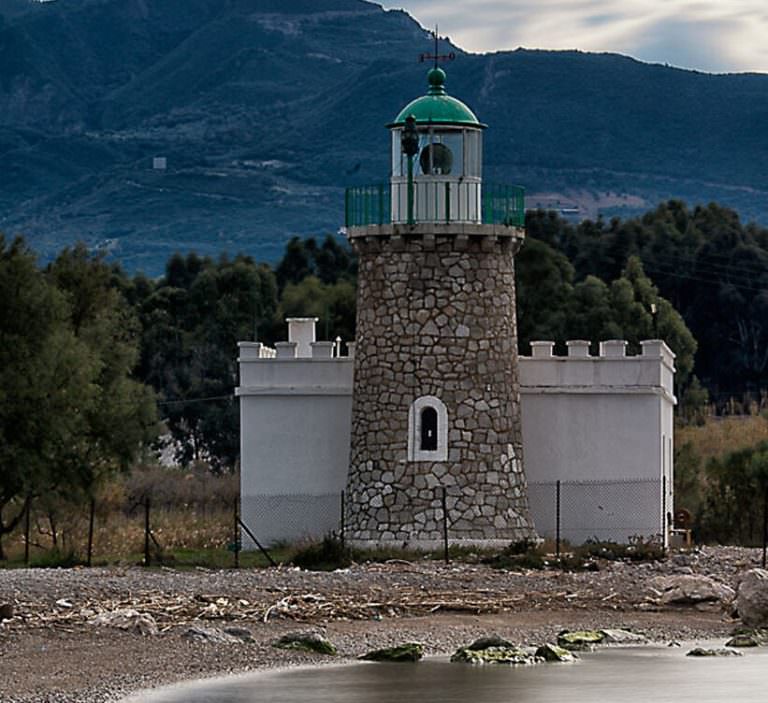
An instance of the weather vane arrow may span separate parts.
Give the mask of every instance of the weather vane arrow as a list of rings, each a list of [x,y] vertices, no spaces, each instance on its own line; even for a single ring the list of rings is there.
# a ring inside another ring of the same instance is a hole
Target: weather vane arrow
[[[434,54],[426,53],[421,53],[419,59],[422,63],[426,61],[434,60],[435,68],[437,68],[440,61],[454,61],[457,55],[453,52],[446,54],[439,54],[439,41],[438,26],[436,25],[434,32],[429,32],[434,36],[435,46]]]

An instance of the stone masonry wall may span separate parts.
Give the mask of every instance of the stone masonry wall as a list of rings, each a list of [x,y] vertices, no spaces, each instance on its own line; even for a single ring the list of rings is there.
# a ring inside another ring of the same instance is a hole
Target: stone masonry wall
[[[355,542],[429,544],[442,540],[442,489],[446,491],[450,540],[477,543],[505,543],[535,536],[529,512],[523,468],[515,315],[514,253],[521,240],[513,237],[412,236],[352,239],[359,256],[358,298],[350,470],[347,489],[347,538]],[[443,462],[407,461],[409,408],[415,399],[429,395],[438,397],[448,409],[448,460]]]

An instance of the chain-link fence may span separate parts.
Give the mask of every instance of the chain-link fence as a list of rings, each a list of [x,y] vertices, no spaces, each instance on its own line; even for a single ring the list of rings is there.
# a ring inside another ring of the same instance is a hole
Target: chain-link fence
[[[278,543],[293,543],[298,541],[321,538],[329,533],[340,534],[342,525],[343,505],[344,496],[342,492],[317,495],[298,494],[243,496],[241,500],[242,520],[262,544],[271,545]],[[255,545],[253,539],[246,534],[243,543],[244,549],[252,549]]]
[[[197,485],[184,478],[171,489],[157,483],[101,496],[93,501],[56,502],[38,498],[30,502],[30,508],[15,537],[17,555],[27,562],[43,559],[46,552],[77,555],[79,562],[92,563],[128,559],[161,564],[180,551],[230,550],[237,565],[239,549],[262,549],[265,559],[272,561],[265,548],[320,539],[329,534],[356,541],[358,535],[344,522],[351,512],[353,498],[342,491],[317,495],[301,494],[238,496],[235,481]],[[658,538],[664,531],[666,485],[658,480],[627,480],[623,481],[570,481],[530,482],[528,488],[530,507],[537,533],[544,538],[576,545],[589,541],[627,543]],[[508,510],[516,501],[501,494],[481,497],[473,487],[431,485],[426,487],[388,485],[364,507],[364,542],[382,542],[418,548],[440,549],[459,541],[499,545],[504,528],[497,520],[499,514]]]
[[[638,539],[648,540],[659,537],[663,530],[664,510],[664,486],[661,480],[617,480],[613,481],[569,481],[531,482],[528,486],[530,508],[539,535],[549,539],[566,541],[577,546],[591,540],[625,543]]]
[[[661,480],[637,480],[532,482],[528,484],[529,505],[537,533],[543,538],[579,545],[589,541],[608,541],[626,544],[639,539],[646,541],[660,538],[664,528],[665,488]],[[479,501],[475,489],[453,486],[415,490],[404,487],[387,486],[367,513],[379,519],[378,538],[385,542],[440,547],[447,534],[448,540],[499,541],[489,536],[488,525],[492,525],[496,509],[489,501]],[[344,504],[352,498],[340,492],[321,495],[267,495],[244,497],[242,503],[243,519],[264,544],[316,539],[332,533],[342,537],[354,537],[344,524]],[[409,525],[402,528],[388,524],[387,517],[392,509],[398,514],[397,522]],[[498,505],[503,496],[493,496],[493,505]],[[250,549],[253,545],[246,537],[245,546]]]

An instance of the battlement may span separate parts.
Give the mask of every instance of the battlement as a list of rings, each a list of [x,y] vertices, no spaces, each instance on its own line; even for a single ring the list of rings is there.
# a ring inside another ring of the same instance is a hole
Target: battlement
[[[567,356],[554,356],[555,343],[551,341],[531,341],[531,356],[519,356],[521,393],[630,393],[654,392],[666,394],[674,403],[674,354],[663,340],[645,340],[641,342],[641,354],[627,355],[628,342],[624,340],[610,340],[599,343],[599,356],[590,355],[590,342],[583,340],[570,340],[566,342]]]
[[[342,340],[330,341],[316,341],[316,328],[317,318],[288,318],[288,341],[278,342],[271,348],[258,342],[239,342],[240,385],[235,392],[239,396],[274,394],[283,395],[352,395],[352,370],[355,346],[353,342],[343,345]],[[347,346],[347,356],[341,356],[342,346]]]

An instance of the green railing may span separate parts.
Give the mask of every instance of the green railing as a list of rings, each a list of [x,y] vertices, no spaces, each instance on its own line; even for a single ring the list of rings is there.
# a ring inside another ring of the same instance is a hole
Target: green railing
[[[345,227],[362,227],[370,225],[432,223],[467,223],[501,225],[520,227],[524,225],[525,211],[523,187],[501,184],[458,181],[440,182],[416,180],[411,186],[405,182],[399,182],[347,188],[345,195]]]

